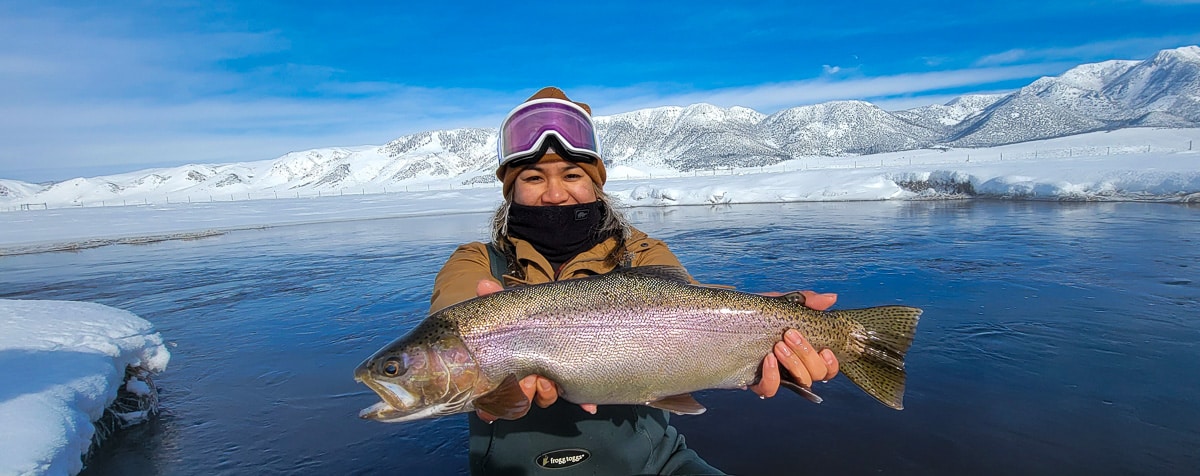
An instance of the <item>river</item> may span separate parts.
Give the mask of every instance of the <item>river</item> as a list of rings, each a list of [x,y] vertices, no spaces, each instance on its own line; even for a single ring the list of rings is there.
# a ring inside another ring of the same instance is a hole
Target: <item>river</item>
[[[904,411],[888,410],[841,377],[814,388],[826,401],[818,406],[786,392],[764,402],[748,391],[706,391],[696,396],[709,410],[703,415],[672,418],[691,446],[713,465],[735,474],[1186,474],[1200,467],[1200,345],[1200,206],[1146,203],[1074,203],[976,200],[952,201],[815,203],[627,209],[635,226],[667,242],[697,279],[755,292],[807,289],[839,293],[838,308],[904,303],[926,309],[906,363],[909,377]],[[485,238],[486,214],[309,224],[239,231],[206,238],[0,258],[0,298],[88,300],[132,311],[157,325],[173,355],[169,368],[157,380],[165,410],[157,419],[117,434],[90,461],[84,475],[179,474],[462,474],[466,472],[465,417],[391,425],[358,419],[357,411],[379,400],[351,377],[357,363],[423,319],[434,274],[457,244]]]

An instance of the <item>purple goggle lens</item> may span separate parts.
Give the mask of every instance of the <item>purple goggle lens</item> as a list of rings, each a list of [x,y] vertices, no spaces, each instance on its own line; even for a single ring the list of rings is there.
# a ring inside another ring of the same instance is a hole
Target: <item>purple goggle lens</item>
[[[599,144],[592,121],[587,112],[574,103],[557,99],[548,98],[535,100],[521,105],[512,111],[504,121],[500,129],[498,145],[500,166],[535,157],[545,148],[547,137],[555,137],[564,150],[558,151],[565,155],[586,160],[600,160]]]

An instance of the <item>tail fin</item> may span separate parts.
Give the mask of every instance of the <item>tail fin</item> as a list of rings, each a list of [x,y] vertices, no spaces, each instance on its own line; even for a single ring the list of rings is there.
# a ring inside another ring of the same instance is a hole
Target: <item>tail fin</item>
[[[851,336],[862,344],[864,351],[858,359],[840,364],[840,370],[854,383],[884,404],[895,409],[902,409],[906,375],[904,368],[904,357],[913,340],[921,309],[903,306],[883,306],[861,309],[829,311],[839,317],[846,317],[862,325],[865,331],[862,335]]]

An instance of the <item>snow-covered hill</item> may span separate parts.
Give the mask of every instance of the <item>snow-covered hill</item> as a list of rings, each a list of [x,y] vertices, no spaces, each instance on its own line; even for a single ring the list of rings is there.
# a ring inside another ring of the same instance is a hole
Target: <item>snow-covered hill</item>
[[[837,101],[791,108],[767,115],[742,107],[723,108],[707,104],[653,108],[596,118],[608,167],[628,175],[686,173],[707,170],[766,166],[813,157],[844,157],[920,149],[981,148],[1132,127],[1200,128],[1200,45],[1160,51],[1145,61],[1117,60],[1081,65],[1055,77],[1043,77],[1010,94],[966,95],[943,104],[889,112],[864,101]],[[496,134],[494,129],[457,129],[424,132],[398,138],[382,146],[342,147],[294,152],[272,160],[218,165],[184,165],[39,185],[0,179],[0,205],[10,209],[16,204],[43,203],[53,206],[92,203],[137,203],[195,197],[225,200],[357,191],[396,191],[407,187],[462,186],[494,182]]]

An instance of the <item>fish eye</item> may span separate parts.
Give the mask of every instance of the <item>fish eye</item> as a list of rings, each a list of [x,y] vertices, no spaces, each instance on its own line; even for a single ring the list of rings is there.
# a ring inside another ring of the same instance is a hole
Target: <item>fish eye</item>
[[[401,362],[396,359],[389,359],[384,362],[381,368],[383,374],[389,377],[396,377],[403,373],[404,368]]]

